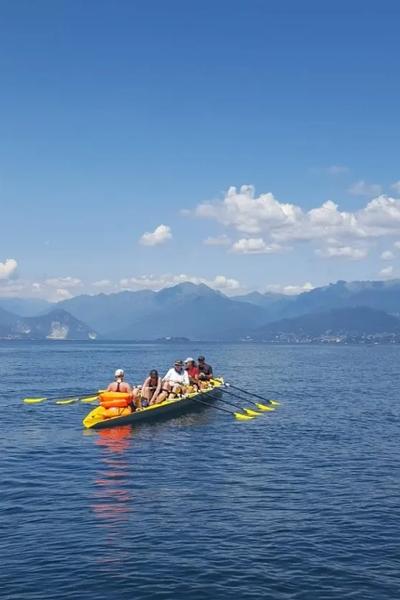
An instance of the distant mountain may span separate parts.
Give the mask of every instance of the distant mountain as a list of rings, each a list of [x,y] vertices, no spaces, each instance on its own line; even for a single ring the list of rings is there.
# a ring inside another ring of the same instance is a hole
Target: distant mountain
[[[282,307],[281,318],[286,317],[294,317],[309,313],[319,312],[331,309],[362,306],[384,311],[394,315],[400,315],[400,280],[392,280],[387,282],[381,281],[349,282],[342,281],[312,290],[301,294],[295,298],[294,302]]]
[[[111,294],[83,295],[54,304],[14,298],[0,300],[0,308],[24,321],[32,312],[44,309],[48,312],[54,307],[65,310],[77,320],[87,324],[88,328],[109,339],[150,340],[181,337],[196,340],[232,340],[244,337],[256,328],[287,319],[323,313],[332,310],[362,307],[378,310],[393,316],[400,316],[400,279],[390,281],[339,282],[294,296],[286,296],[279,294],[254,292],[241,296],[229,297],[202,284],[198,285],[187,282],[163,289],[157,292],[145,290],[135,292],[127,291]]]
[[[87,323],[102,335],[112,339],[152,340],[167,337],[182,337],[199,340],[212,340],[235,339],[247,329],[265,323],[268,316],[264,309],[250,304],[235,301],[203,284],[197,285],[187,282],[155,292],[151,291],[123,292],[114,294],[93,296],[79,296],[58,304],[77,318]]]
[[[279,302],[291,303],[289,302],[295,298],[283,294],[273,293],[262,293],[255,291],[243,295],[235,296],[231,297],[231,299],[239,302],[246,302],[264,308],[269,308]]]
[[[9,298],[0,298],[0,307],[19,316],[26,317],[31,317],[43,314],[54,308],[54,304],[42,299],[28,298],[22,298],[13,297]]]
[[[384,334],[400,334],[400,319],[384,312],[366,307],[357,307],[355,308],[334,309],[327,311],[304,315],[296,318],[284,319],[268,324],[253,331],[251,337],[258,340],[271,341],[286,339],[290,336],[299,340],[307,338],[319,338],[332,336],[361,337]]]
[[[22,339],[39,340],[43,339],[64,340],[68,339],[73,340],[95,339],[96,334],[92,329],[62,309],[56,309],[44,315],[35,317],[21,317],[0,308],[0,338],[7,339]]]
[[[149,315],[155,306],[155,300],[156,292],[148,290],[133,292],[126,291],[118,293],[93,295],[81,295],[58,303],[57,306],[66,310],[78,319],[91,326],[96,331],[104,335],[123,327],[135,318],[139,319],[143,316]]]
[[[265,310],[247,303],[237,302],[203,284],[197,285],[190,283],[185,283],[161,290],[155,295],[151,309],[147,315],[136,316],[131,322],[111,333],[110,337],[117,339],[156,339],[162,337],[184,337],[194,340],[223,340],[236,339],[250,327],[254,327],[265,322],[266,316]]]

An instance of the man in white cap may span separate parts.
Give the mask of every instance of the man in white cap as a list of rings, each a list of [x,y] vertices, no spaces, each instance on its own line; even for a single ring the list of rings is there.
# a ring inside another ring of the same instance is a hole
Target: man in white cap
[[[132,388],[130,384],[124,381],[124,373],[123,369],[117,369],[115,372],[115,381],[109,384],[106,391],[117,392],[130,393],[132,397],[132,402],[136,408],[141,408],[140,397],[137,393],[138,390],[136,388]]]

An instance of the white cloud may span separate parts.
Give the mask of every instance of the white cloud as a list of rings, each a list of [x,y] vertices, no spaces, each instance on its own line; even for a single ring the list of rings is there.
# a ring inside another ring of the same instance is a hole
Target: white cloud
[[[301,285],[295,285],[271,284],[266,286],[265,289],[266,292],[278,293],[288,295],[297,295],[304,292],[308,292],[314,289],[314,287],[309,281]]]
[[[388,250],[383,252],[382,251],[381,258],[383,260],[392,260],[394,257],[394,253]]]
[[[400,241],[395,241],[397,242],[393,242],[395,243],[393,244],[396,249],[400,249]]]
[[[18,264],[16,260],[11,258],[7,258],[4,262],[0,262],[0,280],[7,280],[11,278],[15,275]]]
[[[216,246],[226,246],[230,245],[231,241],[229,237],[225,234],[215,237],[210,237],[206,238],[203,242],[205,245]]]
[[[239,191],[235,187],[230,187],[223,200],[199,204],[193,214],[199,218],[209,218],[237,231],[246,233],[253,239],[262,240],[267,248],[274,244],[283,244],[293,241],[313,242],[332,238],[338,241],[341,246],[351,246],[354,241],[387,236],[400,235],[400,200],[386,195],[381,195],[368,202],[365,207],[353,212],[339,210],[338,205],[329,200],[319,206],[306,211],[294,204],[281,203],[270,193],[255,197],[252,186],[242,186]],[[261,242],[257,241],[260,252],[263,248]],[[252,252],[257,253],[257,248]]]
[[[384,278],[389,278],[392,276],[393,272],[393,266],[389,266],[384,268],[379,272],[379,275]]]
[[[68,299],[72,298],[72,295],[70,291],[66,289],[61,288],[57,288],[55,291],[55,297],[52,298],[56,301],[59,301]]]
[[[396,193],[400,194],[400,180],[398,180],[391,185],[391,189],[393,189]]]
[[[243,185],[239,191],[234,187],[229,188],[222,202],[200,204],[195,210],[195,216],[206,218],[213,218],[227,226],[231,226],[244,233],[251,234],[257,234],[261,232],[265,226],[270,227],[280,227],[294,222],[300,217],[301,209],[291,204],[282,204],[277,201],[271,193],[263,194],[258,197],[254,197],[254,187],[247,185]]]
[[[44,283],[49,286],[55,288],[61,288],[65,289],[78,287],[82,285],[82,281],[78,278],[68,276],[66,277],[62,277],[52,278],[46,279]]]
[[[109,288],[113,286],[112,282],[110,280],[106,279],[102,279],[94,282],[91,284],[96,288]]]
[[[120,280],[120,288],[127,290],[132,290],[147,289],[156,290],[186,282],[190,282],[197,285],[203,283],[214,289],[225,291],[240,290],[241,286],[238,280],[221,275],[218,275],[212,279],[184,274],[171,274],[155,275],[151,274],[136,277],[124,278]]]
[[[370,184],[362,180],[353,183],[349,189],[349,193],[356,196],[360,196],[373,197],[378,195],[382,192],[382,187],[378,184]]]
[[[168,226],[162,224],[157,226],[153,232],[146,232],[141,236],[140,241],[141,244],[147,246],[153,246],[162,244],[173,238],[172,237],[171,228]]]
[[[364,248],[356,248],[349,246],[332,246],[324,249],[320,249],[316,250],[316,254],[324,258],[342,258],[352,260],[361,260],[367,256],[367,250]]]
[[[267,245],[262,238],[242,238],[233,244],[232,249],[231,247],[232,252],[239,254],[267,254],[276,253],[282,251],[282,247],[276,244]]]

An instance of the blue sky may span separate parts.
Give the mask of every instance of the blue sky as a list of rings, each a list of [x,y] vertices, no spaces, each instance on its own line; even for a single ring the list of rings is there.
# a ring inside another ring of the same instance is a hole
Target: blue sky
[[[0,295],[21,295],[60,299],[77,293],[164,286],[186,279],[205,282],[231,294],[252,289],[294,291],[342,279],[380,279],[400,276],[400,238],[400,124],[398,113],[400,91],[398,31],[400,5],[393,1],[290,1],[244,0],[94,1],[4,1],[0,3],[0,219]]]

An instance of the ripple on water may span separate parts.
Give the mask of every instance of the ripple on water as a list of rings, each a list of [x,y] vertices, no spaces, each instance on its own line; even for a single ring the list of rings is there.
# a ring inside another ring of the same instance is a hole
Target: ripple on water
[[[0,399],[3,404],[3,430],[0,447],[4,460],[0,463],[2,536],[0,546],[3,564],[0,576],[1,593],[9,600],[95,599],[224,599],[230,596],[241,599],[396,600],[400,597],[398,574],[399,504],[398,422],[399,416],[397,369],[400,349],[387,347],[362,348],[245,346],[213,344],[203,347],[121,344],[2,344],[0,351],[5,374],[0,383]],[[133,430],[129,427],[99,432],[82,432],[81,421],[90,406],[23,405],[20,398],[45,392],[75,393],[84,361],[87,375],[96,387],[104,384],[117,362],[128,370],[132,363],[139,380],[143,378],[150,365],[165,369],[175,357],[201,351],[232,381],[283,400],[278,410],[242,424],[213,409]],[[53,375],[50,389],[46,380],[49,372]]]

